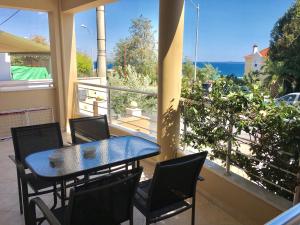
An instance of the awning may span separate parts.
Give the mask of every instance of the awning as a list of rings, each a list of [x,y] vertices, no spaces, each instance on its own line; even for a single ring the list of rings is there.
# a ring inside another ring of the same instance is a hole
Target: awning
[[[28,39],[21,37],[2,31],[0,31],[0,52],[11,53],[48,53],[49,55],[50,50],[49,46],[40,44]]]
[[[45,67],[36,67],[18,66],[11,66],[12,80],[34,80],[39,79],[37,80],[44,79],[51,79],[51,75],[50,75]]]

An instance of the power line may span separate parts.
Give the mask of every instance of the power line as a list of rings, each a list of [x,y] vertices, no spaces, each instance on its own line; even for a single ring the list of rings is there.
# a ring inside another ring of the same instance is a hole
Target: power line
[[[15,12],[2,22],[1,21],[0,26],[7,22],[12,18],[18,13],[19,13],[20,10],[16,10]]]

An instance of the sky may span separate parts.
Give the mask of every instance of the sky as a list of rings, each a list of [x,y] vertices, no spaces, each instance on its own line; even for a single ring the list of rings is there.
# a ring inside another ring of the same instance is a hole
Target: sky
[[[257,44],[260,49],[268,47],[270,39],[270,33],[275,23],[286,11],[293,4],[294,0],[193,0],[200,5],[199,38],[198,57],[198,61],[213,62],[233,61],[240,62],[244,61],[244,56],[251,53],[253,44]],[[120,39],[125,38],[129,35],[128,30],[132,19],[139,17],[141,15],[151,20],[156,39],[158,38],[159,4],[159,0],[121,0],[114,3],[106,5],[106,26],[107,54],[108,60],[112,60],[115,45]],[[0,25],[0,29],[23,37],[31,37],[36,34],[44,36],[49,40],[48,19],[47,13],[26,11],[22,10],[4,24]],[[75,26],[77,46],[78,50],[82,51],[96,58],[96,15],[95,8],[87,11],[79,13],[75,15]],[[185,5],[184,50],[184,57],[194,60],[196,21],[196,10],[190,0],[186,0]],[[6,9],[0,8],[0,23],[17,10],[14,9]],[[81,27],[83,23],[88,29]]]

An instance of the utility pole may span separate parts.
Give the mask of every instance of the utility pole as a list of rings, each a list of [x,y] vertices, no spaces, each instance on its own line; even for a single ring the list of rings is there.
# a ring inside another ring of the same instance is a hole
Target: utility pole
[[[194,62],[194,74],[193,81],[196,81],[197,72],[197,68],[198,52],[198,48],[199,40],[198,42],[199,36],[199,23],[200,9],[200,5],[198,2],[197,4],[191,0],[190,0],[192,4],[196,9],[197,11],[196,28],[196,36],[195,45]]]
[[[100,6],[96,8],[96,12],[97,30],[97,75],[100,79],[100,84],[102,85],[106,85],[107,81],[106,72],[106,43],[105,24],[105,8],[104,6]]]
[[[93,40],[93,36],[92,33],[88,27],[89,26],[84,25],[86,24],[81,24],[80,26],[85,29],[86,29],[89,34],[91,39]],[[93,64],[93,47],[91,47],[91,58]]]

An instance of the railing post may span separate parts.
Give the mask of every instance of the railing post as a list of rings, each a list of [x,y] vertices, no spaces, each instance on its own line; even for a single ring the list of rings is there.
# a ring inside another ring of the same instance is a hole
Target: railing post
[[[107,109],[108,119],[110,123],[112,123],[111,110],[111,91],[109,86],[107,89],[108,93],[107,98]]]
[[[185,138],[187,131],[186,115],[185,112],[185,103],[186,102],[182,101],[182,105],[180,106],[182,106],[183,114],[183,126],[184,124],[183,131],[183,138]],[[187,150],[186,149],[186,144],[187,143],[183,142],[183,151]]]
[[[300,156],[298,159],[298,170],[296,180],[296,184],[294,196],[293,201],[293,205],[295,205],[299,203],[300,201]]]
[[[26,109],[24,113],[26,121],[26,126],[29,126],[30,124],[30,122],[29,113]]]
[[[226,170],[225,175],[230,176],[231,174],[230,170],[231,162],[231,156],[232,146],[232,142],[231,137],[227,144],[226,160]],[[229,130],[228,130],[231,136],[233,131],[233,127],[230,123],[229,128]]]
[[[99,108],[98,101],[96,100],[94,101],[93,102],[93,116],[98,116],[99,114],[98,110]]]

